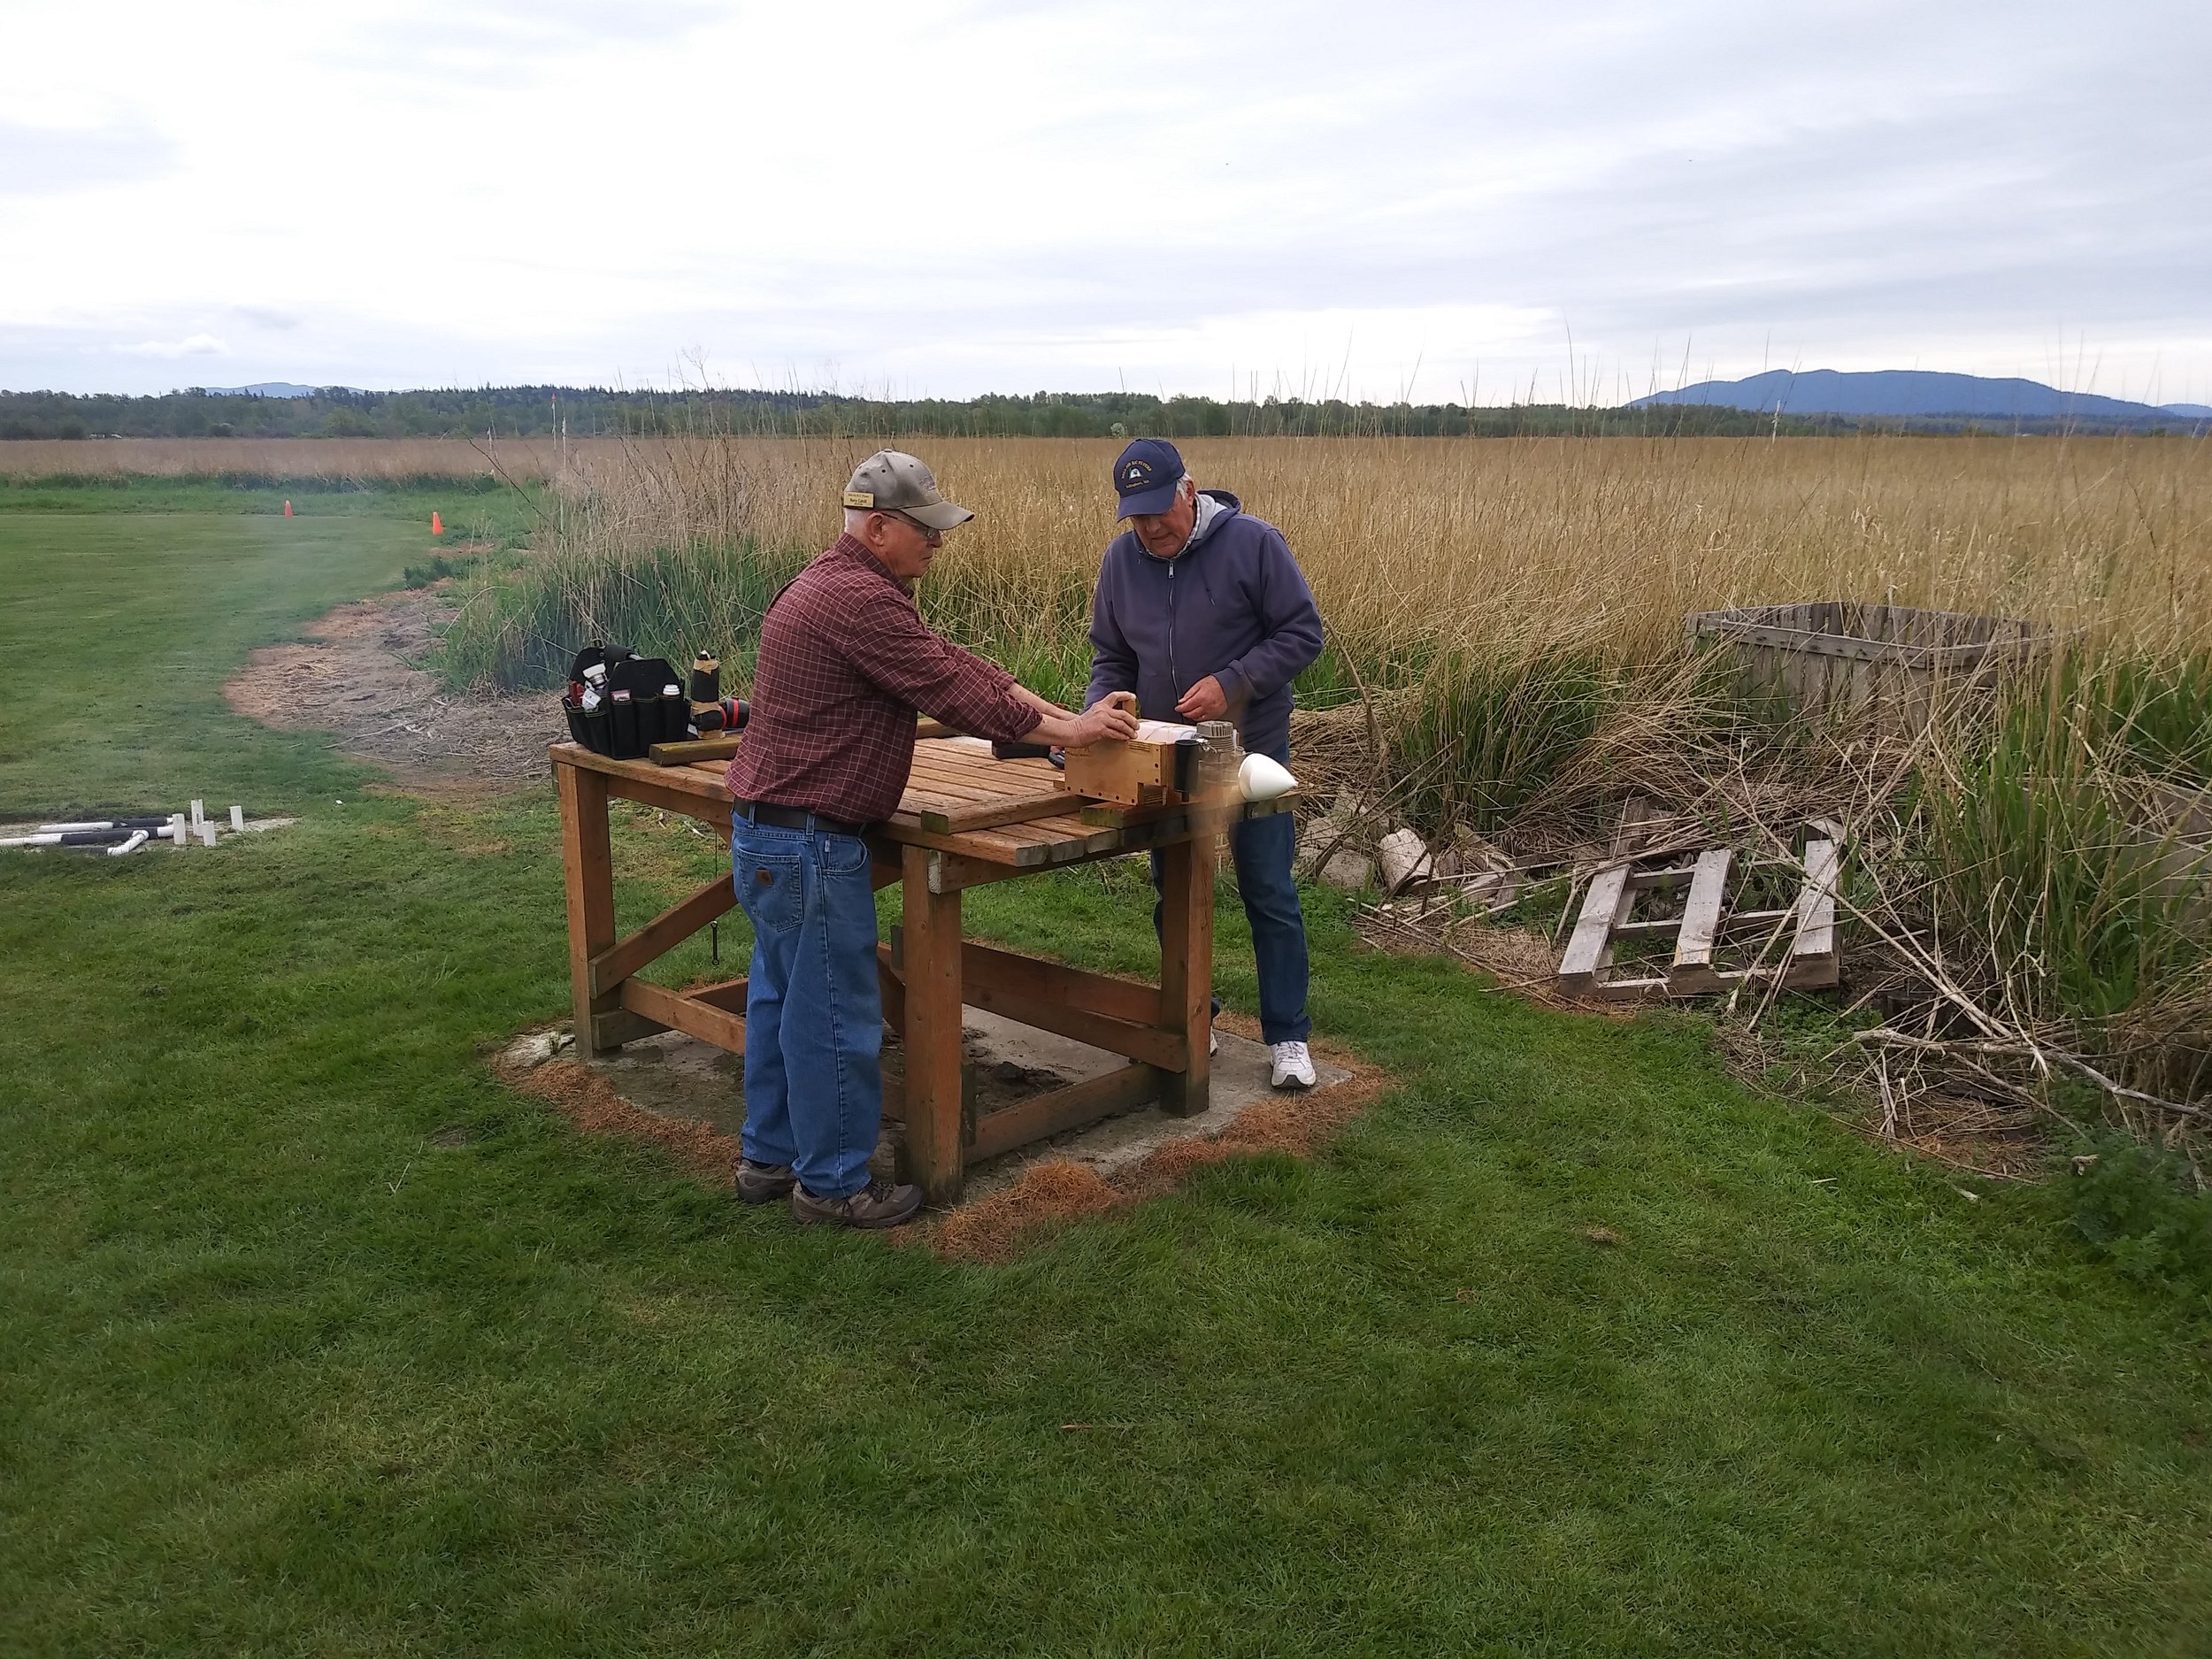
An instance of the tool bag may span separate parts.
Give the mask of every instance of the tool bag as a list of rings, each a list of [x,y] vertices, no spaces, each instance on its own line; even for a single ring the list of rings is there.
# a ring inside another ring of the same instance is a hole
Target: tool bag
[[[588,749],[617,758],[644,759],[654,744],[682,741],[696,735],[680,672],[666,658],[643,657],[626,648],[595,641],[577,654],[572,663],[569,689],[560,702],[572,737]]]

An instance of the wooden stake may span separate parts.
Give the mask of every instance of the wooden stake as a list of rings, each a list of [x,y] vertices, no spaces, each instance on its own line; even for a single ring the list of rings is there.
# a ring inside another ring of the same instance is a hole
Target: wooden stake
[[[909,1171],[933,1204],[956,1202],[963,1189],[965,1154],[962,1132],[961,1033],[962,903],[959,888],[933,893],[928,877],[931,855],[927,849],[910,846],[903,849],[901,959],[904,986],[903,1032],[906,1062],[904,1107]]]
[[[1210,983],[1216,833],[1203,827],[1196,835],[1162,849],[1162,917],[1161,1024],[1183,1040],[1187,1058],[1183,1071],[1161,1073],[1161,1102],[1169,1115],[1188,1117],[1204,1113],[1210,1104]]]
[[[614,1011],[619,1005],[619,990],[595,999],[592,987],[591,961],[616,943],[607,780],[602,773],[563,764],[555,767],[563,831],[563,854],[575,1043],[580,1055],[603,1051],[595,1046],[594,1015]]]

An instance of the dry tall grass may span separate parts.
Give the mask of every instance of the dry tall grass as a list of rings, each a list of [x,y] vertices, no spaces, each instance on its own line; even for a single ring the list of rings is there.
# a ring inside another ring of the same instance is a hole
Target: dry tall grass
[[[242,438],[147,439],[120,438],[76,441],[22,440],[0,442],[0,473],[23,478],[63,475],[177,477],[219,476],[376,481],[443,477],[471,478],[492,472],[479,440],[453,439]],[[516,480],[550,478],[559,468],[561,448],[558,439],[509,439],[495,444],[501,466]],[[571,440],[568,451],[572,463],[595,451],[617,457],[624,447],[618,439]]]
[[[1870,437],[1828,440],[1221,440],[1187,442],[1183,452],[1200,483],[1228,488],[1286,532],[1339,635],[1377,650],[1411,640],[1517,652],[1532,645],[1592,647],[1616,662],[1647,661],[1672,651],[1686,612],[1763,603],[1840,597],[2033,618],[2119,646],[2162,653],[2212,645],[2212,445],[2179,439],[1929,439]],[[695,544],[817,549],[836,534],[838,488],[872,441],[732,440],[606,447],[575,461],[587,509],[577,531],[603,557]],[[964,588],[1018,626],[1071,579],[1086,585],[1114,527],[1108,474],[1116,443],[1085,440],[916,440],[948,492],[979,514],[950,539],[932,582]]]

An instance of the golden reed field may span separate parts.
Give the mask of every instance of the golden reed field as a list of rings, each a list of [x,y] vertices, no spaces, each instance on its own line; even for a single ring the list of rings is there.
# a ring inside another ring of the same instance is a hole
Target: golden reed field
[[[465,439],[232,438],[27,440],[0,442],[0,476],[38,477],[121,473],[151,477],[240,476],[373,481],[436,476],[467,476],[488,471],[478,442]],[[558,440],[507,440],[497,443],[502,462],[520,473],[542,474],[558,464]],[[571,457],[590,449],[619,451],[620,439],[572,441]]]
[[[2105,645],[2162,656],[2212,644],[2212,446],[2184,439],[1864,438],[1765,440],[1194,440],[1180,447],[1201,484],[1227,488],[1286,533],[1338,636],[1368,655],[1414,640],[1508,655],[1567,645],[1623,663],[1672,655],[1686,613],[1748,604],[1841,598],[2015,616],[2053,623]],[[932,583],[962,590],[962,614],[990,613],[1002,639],[1064,633],[1113,530],[1110,440],[916,440],[948,493],[980,515],[950,538]],[[733,440],[604,448],[571,458],[590,503],[572,534],[597,557],[687,546],[818,549],[836,534],[838,490],[849,468],[875,441]]]

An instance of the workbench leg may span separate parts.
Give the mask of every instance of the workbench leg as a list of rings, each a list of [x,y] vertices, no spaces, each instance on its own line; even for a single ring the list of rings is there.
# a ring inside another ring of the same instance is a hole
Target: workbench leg
[[[962,902],[958,889],[941,895],[930,892],[928,872],[932,854],[925,848],[903,849],[902,887],[903,1041],[906,1057],[904,1120],[909,1171],[932,1204],[955,1203],[961,1195],[964,1167],[962,1102]]]
[[[1162,1074],[1161,1104],[1170,1115],[1187,1117],[1204,1113],[1210,1103],[1210,1043],[1211,1033],[1211,965],[1214,910],[1215,834],[1205,832],[1192,839],[1161,849],[1161,1025],[1184,1037],[1188,1056],[1187,1071]]]
[[[595,1001],[591,994],[589,965],[593,957],[616,943],[607,786],[603,775],[568,764],[555,767],[562,825],[564,868],[575,1043],[580,1056],[596,1052],[593,1040],[595,1017],[620,1008],[618,986]]]

